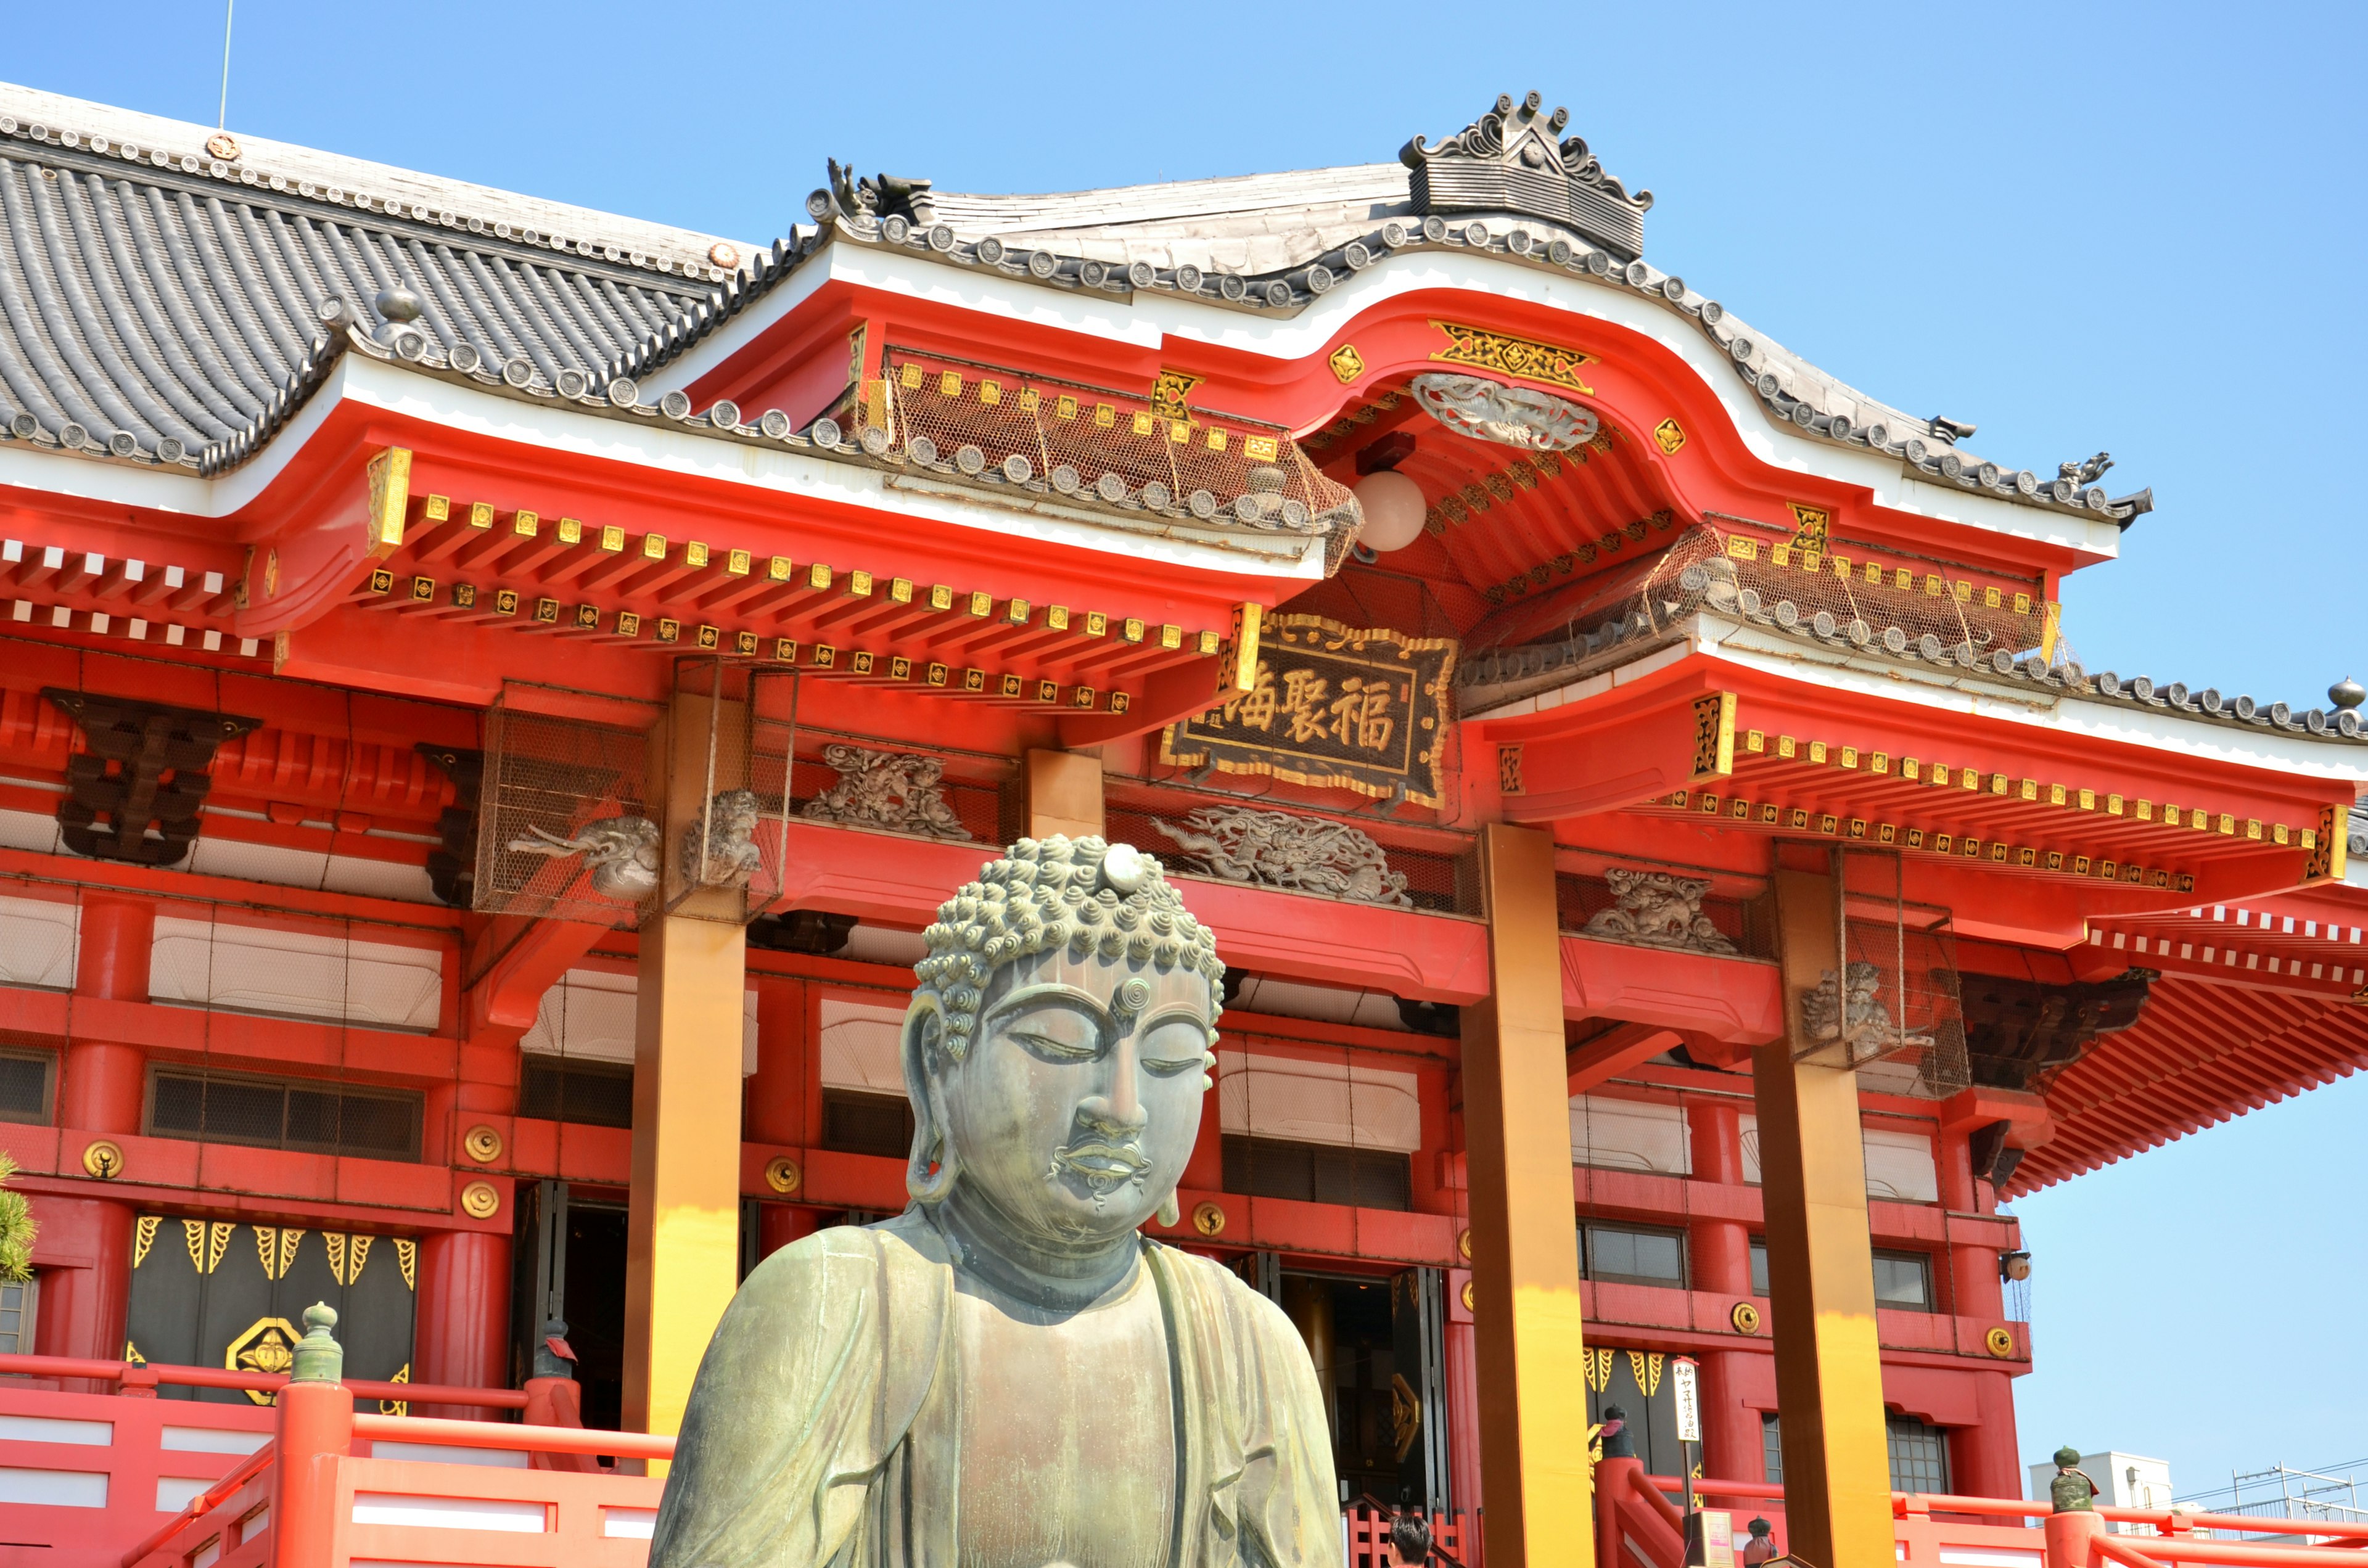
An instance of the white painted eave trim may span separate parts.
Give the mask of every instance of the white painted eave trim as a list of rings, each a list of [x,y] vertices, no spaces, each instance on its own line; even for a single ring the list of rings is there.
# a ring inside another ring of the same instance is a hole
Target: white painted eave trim
[[[2256,733],[2124,702],[1895,665],[1698,617],[1680,638],[1610,670],[1463,716],[1473,722],[1515,718],[1591,699],[1697,655],[1857,696],[1959,716],[2019,724],[2069,737],[2102,741],[2243,767],[2358,784],[2368,783],[2368,744],[2266,731]]]
[[[998,505],[962,498],[951,485],[919,488],[894,483],[894,475],[860,465],[684,429],[657,420],[630,422],[494,394],[348,352],[302,410],[250,462],[213,479],[91,460],[11,444],[0,445],[0,484],[200,518],[226,517],[256,499],[340,404],[346,402],[517,445],[631,465],[656,475],[712,481],[781,496],[842,505],[1185,570],[1313,582],[1324,577],[1323,540],[1312,538],[1293,560],[1054,516],[1053,498],[1028,497],[1042,506]]]
[[[1612,324],[1654,340],[1682,359],[1717,399],[1752,455],[1780,470],[1868,489],[1883,507],[2099,558],[2118,556],[2121,529],[2114,522],[2009,501],[1912,476],[1897,457],[1822,441],[1774,418],[1722,351],[1692,321],[1626,287],[1480,254],[1426,249],[1388,255],[1289,317],[1268,317],[1160,291],[1138,290],[1131,297],[1068,290],[834,237],[788,281],[652,380],[655,388],[683,386],[711,372],[787,315],[825,282],[839,281],[905,298],[1156,352],[1171,338],[1292,362],[1319,353],[1355,315],[1405,294],[1442,290],[1508,299]]]

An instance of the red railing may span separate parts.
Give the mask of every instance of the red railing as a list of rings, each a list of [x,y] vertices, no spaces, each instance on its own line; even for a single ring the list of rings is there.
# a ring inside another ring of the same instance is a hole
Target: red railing
[[[1399,1568],[1391,1543],[1391,1531],[1395,1515],[1362,1504],[1353,1504],[1343,1510],[1343,1535],[1347,1568]],[[1427,1516],[1434,1546],[1460,1562],[1471,1562],[1465,1557],[1460,1516],[1434,1513]]]
[[[0,1353],[0,1374],[56,1381],[77,1380],[118,1384],[118,1392],[133,1397],[151,1395],[160,1384],[274,1393],[290,1381],[285,1374],[237,1371],[217,1368]],[[390,1402],[475,1406],[493,1409],[525,1409],[529,1396],[520,1391],[431,1385],[350,1379],[342,1384],[354,1398]]]
[[[570,1470],[491,1468],[356,1454],[356,1443],[386,1441],[538,1454],[601,1455],[648,1461],[672,1459],[674,1437],[593,1429],[374,1415],[353,1410],[351,1385],[297,1381],[279,1390],[277,1433],[267,1462],[214,1488],[120,1559],[119,1568],[184,1564],[211,1543],[217,1568],[346,1568],[351,1562],[463,1562],[487,1568],[641,1568],[664,1483],[662,1478]]]
[[[2030,1553],[2035,1568],[2166,1568],[2174,1563],[2219,1564],[2230,1568],[2352,1568],[2367,1560],[2368,1524],[2098,1506],[2093,1512],[2055,1515],[2047,1502],[1895,1492],[1892,1501],[1899,1562],[1934,1566],[1978,1551]],[[1677,1477],[1646,1475],[1639,1460],[1604,1460],[1596,1469],[1599,1562],[1645,1563],[1651,1568],[1677,1568],[1682,1560],[1681,1513],[1671,1498],[1683,1484]],[[1698,1497],[1761,1504],[1778,1528],[1777,1549],[1782,1551],[1782,1485],[1703,1479],[1692,1483]],[[2334,1544],[2306,1545],[2232,1540],[2214,1533],[2308,1535]],[[2153,1533],[2108,1533],[2109,1523],[2147,1527]]]

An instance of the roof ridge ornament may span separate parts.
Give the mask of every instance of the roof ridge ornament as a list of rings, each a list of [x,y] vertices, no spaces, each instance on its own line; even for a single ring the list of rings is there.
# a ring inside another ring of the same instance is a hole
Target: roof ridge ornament
[[[1434,145],[1417,135],[1400,151],[1399,159],[1410,169],[1410,195],[1417,213],[1509,212],[1565,225],[1627,261],[1642,256],[1642,216],[1653,203],[1649,190],[1630,195],[1622,182],[1606,173],[1579,136],[1558,139],[1569,121],[1568,109],[1558,106],[1548,115],[1541,114],[1542,96],[1532,90],[1518,105],[1509,95],[1499,95],[1493,108],[1460,133]]]
[[[913,225],[927,229],[937,222],[931,178],[882,175],[860,179],[852,167],[826,158],[828,187],[810,195],[806,210],[819,222],[835,214],[853,222],[868,218],[878,222],[898,216]]]

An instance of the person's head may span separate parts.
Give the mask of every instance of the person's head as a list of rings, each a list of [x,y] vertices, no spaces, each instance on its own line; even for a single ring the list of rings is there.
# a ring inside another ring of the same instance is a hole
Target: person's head
[[[916,1125],[907,1184],[916,1199],[934,1204],[963,1184],[1024,1238],[1038,1244],[1071,1244],[1121,1237],[1157,1211],[1173,1223],[1174,1190],[1197,1138],[1224,975],[1212,936],[1185,908],[1156,859],[1100,838],[1021,840],[940,908],[904,1029],[903,1063]]]

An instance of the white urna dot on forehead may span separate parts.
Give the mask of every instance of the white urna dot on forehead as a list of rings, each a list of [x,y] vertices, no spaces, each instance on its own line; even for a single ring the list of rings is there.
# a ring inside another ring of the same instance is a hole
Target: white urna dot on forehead
[[[1145,884],[1152,875],[1152,868],[1144,856],[1131,845],[1120,844],[1111,846],[1105,854],[1101,868],[1103,881],[1122,895],[1131,894]]]

